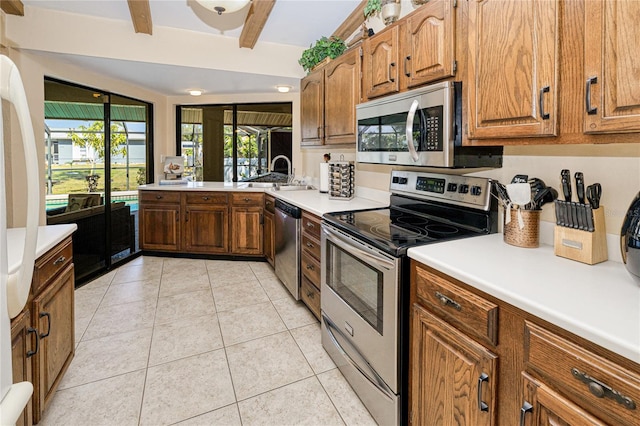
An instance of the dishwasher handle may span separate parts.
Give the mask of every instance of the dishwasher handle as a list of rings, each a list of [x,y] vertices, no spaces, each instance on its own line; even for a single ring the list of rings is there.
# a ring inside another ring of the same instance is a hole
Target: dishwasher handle
[[[275,209],[279,210],[287,215],[292,217],[296,219],[300,219],[302,211],[300,208],[285,202],[279,199],[275,199]]]

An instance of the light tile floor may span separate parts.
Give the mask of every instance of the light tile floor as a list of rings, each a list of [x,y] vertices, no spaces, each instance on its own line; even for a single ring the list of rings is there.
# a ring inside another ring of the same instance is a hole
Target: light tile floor
[[[141,257],[75,290],[76,354],[40,424],[44,426],[59,425],[233,425],[376,425],[372,418],[321,346],[319,323],[303,305],[294,301],[266,262],[198,260],[152,257]]]

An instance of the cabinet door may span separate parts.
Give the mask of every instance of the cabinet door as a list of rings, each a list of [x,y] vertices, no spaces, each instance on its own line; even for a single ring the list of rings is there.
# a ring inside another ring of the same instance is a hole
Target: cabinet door
[[[204,206],[199,205],[187,206],[185,208],[184,237],[185,235],[184,247],[187,252],[224,253],[228,253],[228,209],[226,205],[219,206],[215,205]]]
[[[405,87],[413,87],[455,75],[455,25],[454,0],[432,0],[422,6],[407,18],[400,30],[403,42],[402,57],[402,68],[401,72]]]
[[[140,212],[140,242],[142,250],[153,250],[176,251],[180,250],[180,205],[148,204],[150,205],[141,205]]]
[[[32,375],[32,363],[30,358],[36,354],[34,346],[35,339],[32,341],[37,333],[36,329],[31,327],[31,318],[29,310],[25,310],[11,321],[12,353],[12,362],[13,382],[16,383],[25,381],[29,382],[33,382]],[[29,426],[33,424],[32,417],[33,398],[32,397],[16,422],[16,426]]]
[[[321,145],[324,137],[324,70],[321,69],[311,73],[301,80],[301,132],[301,145]]]
[[[520,426],[559,426],[582,425],[604,426],[605,424],[545,385],[537,382],[527,374],[523,373],[524,385],[524,401],[521,410]]]
[[[492,138],[507,138],[557,135],[558,34],[558,0],[547,1],[527,0],[470,0],[468,30],[468,134],[471,139]]]
[[[33,300],[33,308],[34,320],[40,335],[40,345],[39,352],[35,359],[35,372],[36,376],[34,394],[34,422],[38,423],[44,410],[49,404],[62,377],[74,355],[74,280],[73,265],[71,265],[63,272],[39,295]]]
[[[357,50],[352,49],[328,64],[325,68],[325,77],[324,81],[325,91],[324,97],[325,115],[325,144],[335,144],[356,143],[356,126],[355,107],[360,99],[360,60]]]
[[[452,424],[472,426],[491,425],[496,424],[497,356],[479,344],[414,303],[411,336],[411,415],[413,425],[439,424],[446,425]]]
[[[363,60],[362,69],[363,75],[362,80],[364,96],[369,99],[388,94],[399,92],[398,65],[398,27],[394,26],[366,40],[363,45]]]
[[[269,263],[273,266],[275,266],[275,260],[274,253],[275,255],[274,220],[274,214],[266,211],[264,213],[263,236],[263,251],[266,258]]]
[[[585,1],[585,110],[585,133],[596,133],[635,132],[640,131],[640,86],[639,82],[640,64],[640,56],[635,48],[640,41],[640,3],[636,0],[603,0],[601,1]]]
[[[263,246],[262,227],[262,215],[263,217],[262,207],[232,207],[231,252],[236,254],[261,255]]]

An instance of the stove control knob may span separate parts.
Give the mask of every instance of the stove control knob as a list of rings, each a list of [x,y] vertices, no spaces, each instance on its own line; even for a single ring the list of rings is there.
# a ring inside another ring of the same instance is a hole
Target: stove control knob
[[[403,185],[408,183],[408,178],[404,177],[400,177],[399,180],[399,184],[403,184]]]
[[[450,192],[457,192],[458,186],[456,183],[448,183],[447,187],[447,191]]]
[[[465,184],[461,184],[460,186],[459,184],[459,190],[458,192],[462,194],[465,194],[469,192],[469,185]]]
[[[471,195],[476,196],[480,196],[482,193],[482,188],[479,186],[472,186],[471,189]]]

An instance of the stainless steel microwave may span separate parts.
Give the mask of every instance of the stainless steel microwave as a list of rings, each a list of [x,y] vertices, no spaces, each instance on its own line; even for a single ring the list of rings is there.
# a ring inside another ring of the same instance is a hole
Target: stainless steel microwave
[[[502,167],[502,147],[486,147],[462,146],[462,108],[461,95],[462,83],[447,81],[370,101],[356,106],[356,114],[358,134],[356,161],[365,163],[452,168],[465,167]]]

